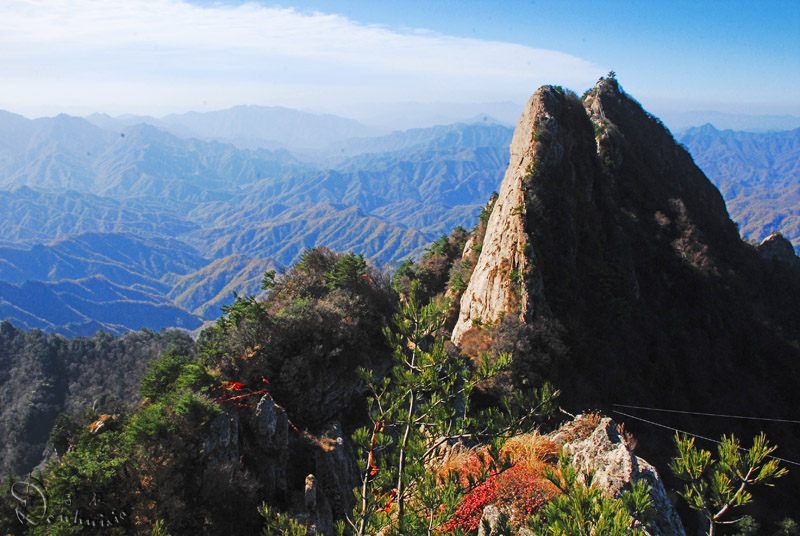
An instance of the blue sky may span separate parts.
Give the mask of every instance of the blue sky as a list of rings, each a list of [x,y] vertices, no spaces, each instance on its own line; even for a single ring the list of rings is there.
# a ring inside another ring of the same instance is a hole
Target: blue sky
[[[302,0],[284,3],[192,0],[5,0],[0,5],[0,108],[30,116],[93,112],[153,114],[224,108],[238,104],[278,105],[332,112],[383,102],[523,102],[540,84],[555,83],[582,92],[610,69],[615,69],[624,88],[651,111],[706,110],[759,114],[800,114],[800,0],[659,2],[630,0],[449,2],[427,0],[366,1]]]

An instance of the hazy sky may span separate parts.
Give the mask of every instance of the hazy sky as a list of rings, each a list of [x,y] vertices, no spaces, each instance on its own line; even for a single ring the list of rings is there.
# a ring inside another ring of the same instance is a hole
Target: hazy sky
[[[268,1],[148,0],[0,0],[0,108],[32,117],[62,112],[81,114],[93,112],[151,114],[224,108],[238,104],[278,105],[334,112],[352,104],[404,101],[435,102],[523,102],[538,86],[547,83],[563,85],[580,93],[613,68],[625,89],[652,111],[708,110],[800,115],[800,0],[704,0],[636,1],[630,0],[453,2],[430,0],[361,1],[303,0],[278,5]]]

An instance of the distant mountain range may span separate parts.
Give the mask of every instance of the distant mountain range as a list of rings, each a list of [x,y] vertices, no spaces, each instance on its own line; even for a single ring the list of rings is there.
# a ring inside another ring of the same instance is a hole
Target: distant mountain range
[[[506,168],[512,129],[482,113],[471,122],[383,133],[351,120],[284,109],[245,106],[219,112],[173,115],[162,118],[91,116],[85,119],[63,115],[35,120],[0,111],[0,318],[8,318],[21,327],[88,336],[100,327],[115,333],[141,328],[182,327],[193,330],[218,316],[220,306],[231,301],[232,292],[257,293],[264,270],[292,264],[305,249],[319,245],[362,252],[380,266],[389,266],[422,254],[428,244],[457,225],[472,227],[480,208],[499,185]],[[717,130],[708,126],[688,130],[679,137],[706,173],[719,186],[744,234],[759,240],[776,229],[800,245],[800,131],[755,134]]]
[[[183,138],[194,138],[202,140],[214,140],[232,144],[242,148],[289,148],[302,150],[317,149],[332,143],[355,137],[373,136],[387,132],[379,127],[368,127],[356,121],[328,114],[313,114],[283,107],[237,106],[229,109],[209,112],[190,112],[182,114],[171,114],[159,119],[148,116],[127,116],[113,117],[103,114],[94,114],[85,118],[91,123],[106,130],[121,131],[138,124],[148,124]]]
[[[366,137],[372,131],[351,121],[282,109],[239,107],[226,113],[188,114],[160,119],[93,116],[89,120],[67,116],[30,120],[10,113],[0,113],[0,243],[0,318],[9,318],[18,326],[88,336],[100,327],[115,333],[142,328],[181,327],[192,330],[219,316],[220,305],[232,302],[232,292],[257,293],[265,269],[291,265],[305,249],[318,245],[362,252],[379,265],[421,255],[428,244],[457,225],[472,226],[480,207],[499,183],[506,165],[511,129],[489,120]],[[306,142],[302,160],[283,149],[269,150],[258,146],[281,134],[283,146]],[[213,131],[234,144],[208,138]]]
[[[774,231],[779,231],[792,241],[796,251],[800,252],[800,127],[790,131],[759,133],[749,133],[727,130],[721,131],[710,125],[687,130],[679,138],[693,156],[697,164],[722,192],[732,217],[739,225],[744,236],[760,241]]]
[[[685,111],[681,112],[667,112],[659,115],[660,119],[674,132],[681,132],[687,129],[709,124],[720,130],[733,130],[751,132],[764,132],[788,130],[800,128],[800,117],[786,114],[782,115],[748,114],[740,114],[711,111]]]
[[[90,335],[101,328],[116,334],[145,327],[156,330],[169,326],[193,330],[201,327],[203,321],[218,318],[220,305],[229,301],[233,290],[257,290],[264,272],[272,266],[269,261],[234,255],[210,261],[182,242],[164,237],[147,239],[130,234],[89,232],[77,235],[70,235],[44,245],[36,245],[28,249],[0,247],[0,317],[19,325],[72,335]]]

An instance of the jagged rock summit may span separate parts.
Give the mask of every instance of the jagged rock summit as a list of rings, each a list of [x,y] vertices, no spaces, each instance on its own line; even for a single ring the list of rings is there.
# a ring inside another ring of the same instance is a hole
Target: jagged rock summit
[[[457,345],[467,330],[475,324],[498,321],[499,316],[512,311],[517,313],[522,320],[529,319],[537,310],[548,311],[547,304],[542,288],[541,278],[535,270],[535,261],[524,218],[525,198],[523,182],[536,158],[535,150],[536,122],[547,115],[545,101],[548,88],[542,88],[533,95],[527,104],[516,129],[510,148],[510,163],[503,180],[499,196],[488,222],[486,234],[478,261],[462,298],[459,319],[453,330],[452,339]]]
[[[624,232],[625,224],[638,223],[641,216],[663,227],[671,226],[681,232],[699,222],[714,235],[739,240],[721,196],[659,121],[645,112],[635,101],[622,92],[615,78],[603,79],[580,100],[576,95],[554,86],[543,86],[530,98],[516,128],[510,150],[510,163],[488,224],[480,256],[461,301],[460,314],[451,337],[457,345],[470,327],[496,322],[509,313],[525,321],[537,314],[550,314],[549,291],[543,268],[552,267],[554,272],[574,279],[582,247],[590,242],[616,254],[613,262],[630,275],[627,288],[614,289],[632,297],[638,296],[630,233]],[[707,249],[704,235],[685,232],[674,245],[692,263],[707,263],[704,269],[714,269],[709,259],[701,258]],[[576,281],[567,281],[574,289]],[[563,297],[555,295],[556,303]]]
[[[791,312],[800,296],[800,281],[771,260],[790,250],[777,239],[759,249],[743,241],[728,214],[723,197],[668,130],[622,90],[616,78],[603,78],[581,97],[559,87],[545,86],[536,91],[525,108],[512,140],[510,163],[489,219],[478,259],[461,299],[452,339],[458,346],[471,330],[478,335],[516,317],[531,325],[559,323],[566,331],[571,361],[559,363],[559,385],[576,406],[620,401],[698,407],[711,403],[746,412],[756,399],[777,411],[794,400],[793,373],[770,375],[770,367],[791,367],[800,360],[800,320]],[[532,341],[527,359],[536,361],[536,341]],[[776,395],[764,398],[765,385]],[[754,398],[731,396],[738,391]]]

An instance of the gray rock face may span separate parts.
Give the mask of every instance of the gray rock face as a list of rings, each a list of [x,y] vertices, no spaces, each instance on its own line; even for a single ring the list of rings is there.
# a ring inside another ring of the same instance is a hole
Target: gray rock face
[[[480,255],[467,287],[462,297],[459,318],[453,330],[452,339],[454,343],[459,344],[465,332],[472,327],[474,322],[496,322],[505,314],[518,314],[522,320],[529,320],[536,309],[548,310],[540,274],[535,268],[535,257],[525,226],[526,202],[522,183],[536,157],[534,147],[537,121],[554,121],[546,112],[544,103],[549,88],[542,88],[531,97],[516,128],[510,148],[510,163],[502,182],[498,198],[488,222],[487,229]]]
[[[590,435],[572,442],[567,442],[562,446],[571,454],[572,462],[583,475],[594,473],[593,483],[606,493],[614,497],[619,497],[634,481],[645,480],[651,487],[651,499],[656,512],[656,518],[647,529],[648,534],[655,536],[685,536],[685,531],[669,498],[656,469],[644,460],[634,454],[630,445],[619,433],[617,425],[609,418],[603,418]],[[585,416],[579,416],[574,422],[567,425],[567,429],[554,434],[557,444],[561,433],[563,437],[569,435],[569,428],[579,427]]]
[[[492,532],[487,532],[484,527],[486,523],[493,532],[498,523],[501,513],[505,513],[510,518],[514,517],[514,512],[502,510],[494,505],[489,505],[484,508],[478,529],[477,536],[490,536]],[[516,533],[519,536],[533,536],[534,533],[526,527],[520,527]]]
[[[800,265],[800,260],[795,253],[792,243],[780,233],[774,233],[764,239],[758,247],[758,250],[763,259],[774,260],[790,266],[796,266]]]
[[[266,483],[265,491],[268,497],[278,497],[285,494],[287,489],[287,473],[289,458],[289,419],[284,409],[276,404],[269,394],[265,394],[258,403],[250,424],[256,435],[259,462],[262,473],[262,481]]]
[[[209,459],[211,465],[231,465],[237,462],[240,456],[239,439],[239,419],[238,415],[223,412],[216,417],[211,423],[208,436],[203,446],[204,455]]]
[[[316,450],[315,457],[316,476],[320,482],[330,503],[331,509],[339,515],[350,512],[355,505],[355,501],[352,491],[358,484],[358,470],[356,464],[356,458],[350,443],[344,439],[342,428],[338,422],[333,422],[321,437],[322,448]]]
[[[259,434],[264,446],[268,451],[275,452],[285,452],[288,447],[288,435],[289,421],[285,411],[281,407],[277,405],[269,394],[265,394],[258,403],[255,413],[255,427]]]

